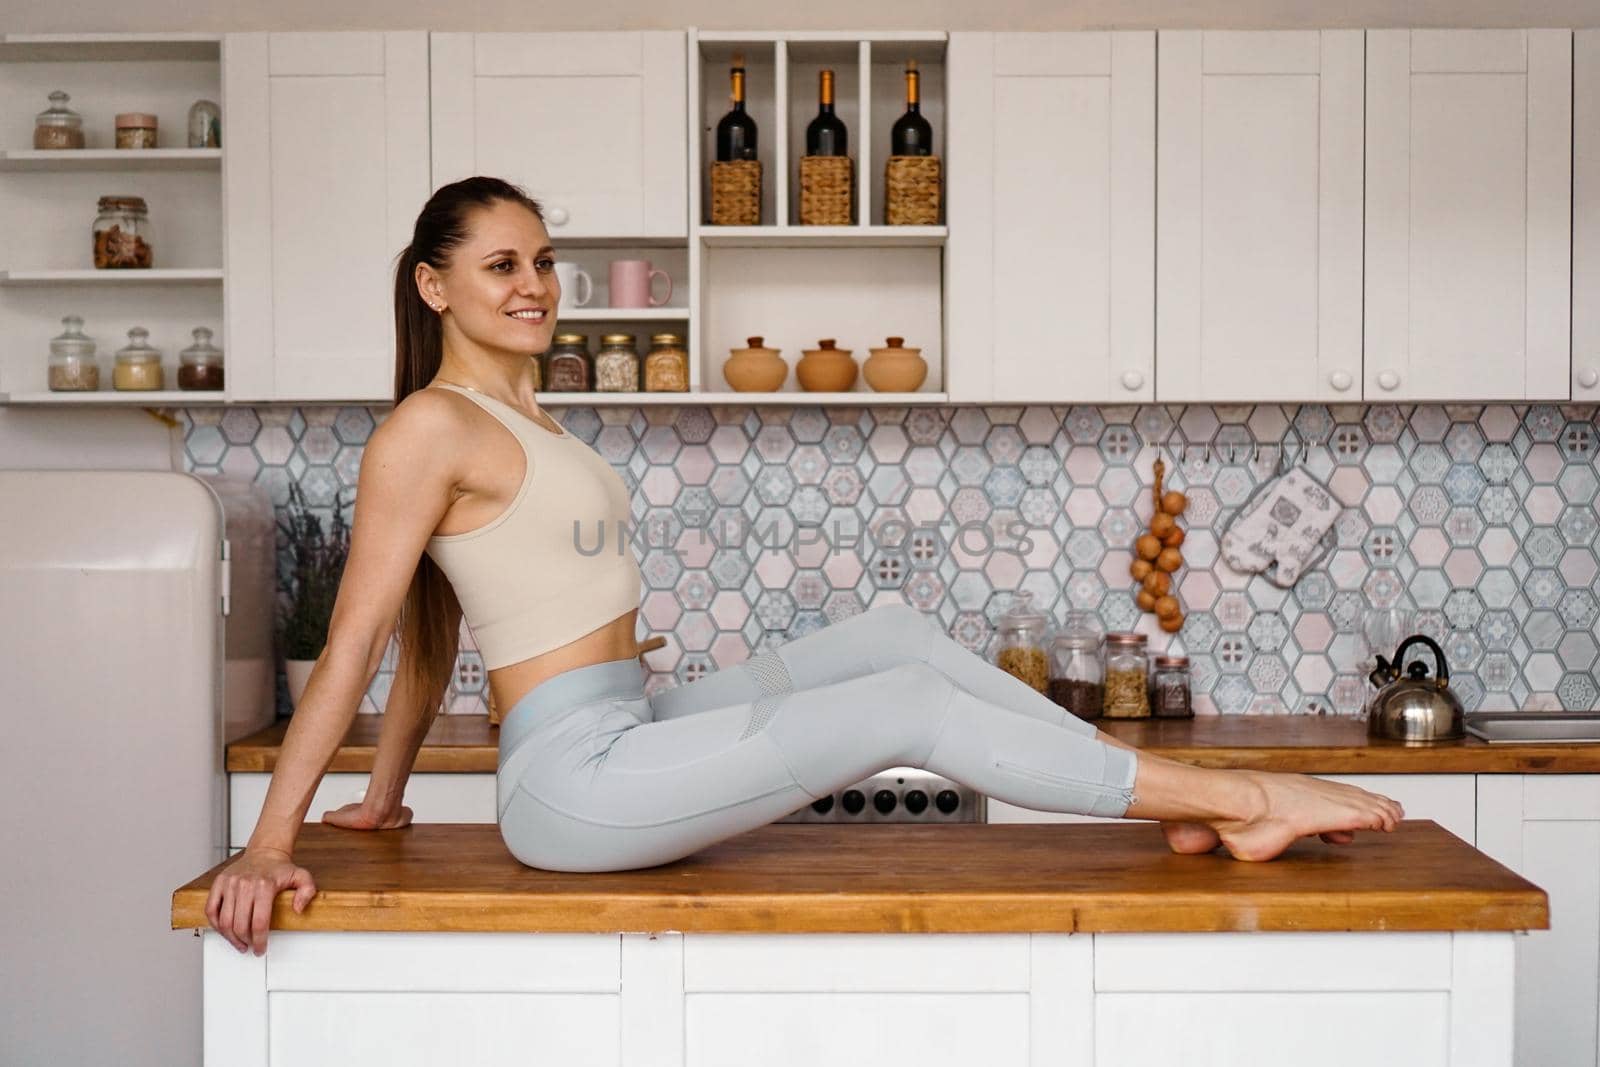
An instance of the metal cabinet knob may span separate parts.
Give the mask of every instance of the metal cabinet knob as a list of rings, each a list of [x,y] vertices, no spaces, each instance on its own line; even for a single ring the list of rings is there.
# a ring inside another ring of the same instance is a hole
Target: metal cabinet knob
[[[1342,371],[1336,371],[1329,375],[1329,383],[1333,389],[1341,392],[1349,390],[1353,384],[1352,376],[1348,372]]]
[[[1600,372],[1591,367],[1579,371],[1576,376],[1577,381],[1580,386],[1586,389],[1590,389],[1595,388],[1597,384],[1600,384]]]
[[[1122,383],[1127,390],[1132,391],[1140,390],[1144,383],[1144,378],[1142,374],[1135,370],[1128,370],[1122,377]]]
[[[1384,370],[1378,374],[1376,380],[1378,385],[1385,391],[1391,391],[1397,388],[1400,382],[1400,376],[1395,372],[1391,370]]]
[[[558,206],[545,206],[544,210],[544,221],[551,226],[562,226],[569,220],[569,213],[565,208]]]

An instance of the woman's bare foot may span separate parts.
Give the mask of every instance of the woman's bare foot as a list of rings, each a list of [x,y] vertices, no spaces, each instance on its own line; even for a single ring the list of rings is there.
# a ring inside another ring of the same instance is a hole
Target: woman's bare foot
[[[1173,852],[1181,854],[1200,854],[1212,851],[1222,843],[1219,834],[1208,825],[1198,822],[1162,821],[1160,825],[1166,841]]]
[[[1272,860],[1300,837],[1316,835],[1333,844],[1351,843],[1354,830],[1393,831],[1405,814],[1400,804],[1389,798],[1352,786],[1295,774],[1241,771],[1256,797],[1249,815],[1241,819],[1215,819],[1208,824],[1235,859],[1250,861]]]

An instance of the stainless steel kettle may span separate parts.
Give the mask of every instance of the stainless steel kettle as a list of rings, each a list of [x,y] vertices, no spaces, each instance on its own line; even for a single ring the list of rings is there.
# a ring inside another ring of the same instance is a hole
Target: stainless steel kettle
[[[1464,707],[1448,685],[1449,675],[1443,650],[1435,641],[1419,633],[1404,640],[1397,650],[1391,663],[1380,654],[1377,658],[1377,668],[1368,676],[1377,690],[1367,705],[1368,736],[1414,744],[1426,744],[1464,739]],[[1402,666],[1407,649],[1418,644],[1425,645],[1434,655],[1437,677],[1429,677],[1427,664],[1414,661],[1402,678]]]

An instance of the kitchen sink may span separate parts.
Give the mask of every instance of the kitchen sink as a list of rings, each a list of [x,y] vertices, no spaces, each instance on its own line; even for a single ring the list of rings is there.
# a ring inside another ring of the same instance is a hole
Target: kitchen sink
[[[1565,712],[1555,713],[1535,712],[1471,713],[1465,716],[1466,732],[1491,743],[1600,743],[1600,712]]]

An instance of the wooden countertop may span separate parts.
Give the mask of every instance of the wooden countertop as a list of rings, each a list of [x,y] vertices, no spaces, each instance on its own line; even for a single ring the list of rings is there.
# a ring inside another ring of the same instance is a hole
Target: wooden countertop
[[[1471,737],[1462,742],[1416,747],[1368,739],[1365,722],[1347,717],[1276,715],[1229,715],[1174,721],[1140,720],[1102,720],[1096,724],[1117,738],[1168,757],[1201,766],[1332,774],[1399,773],[1600,773],[1600,744],[1489,744]],[[418,772],[495,773],[499,727],[489,725],[486,715],[440,716],[435,721],[414,765]],[[269,772],[274,768],[288,720],[284,720],[228,746],[226,766],[229,772]],[[329,767],[332,771],[371,772],[381,717],[359,714]]]
[[[1303,839],[1272,863],[1244,863],[1219,854],[1173,855],[1153,824],[951,824],[936,826],[772,824],[727,840],[676,863],[638,871],[580,874],[525,868],[509,854],[493,825],[432,824],[376,833],[309,824],[301,832],[295,858],[315,876],[320,893],[303,914],[294,914],[289,891],[277,896],[273,929],[593,932],[1050,932],[1512,930],[1548,928],[1546,893],[1429,821],[1406,821],[1393,834],[1365,833],[1343,848]],[[202,927],[209,886],[219,866],[173,893],[172,927]]]

